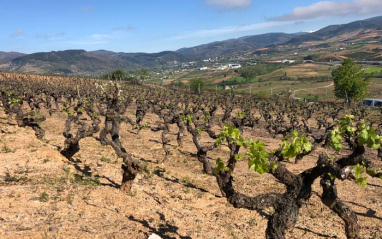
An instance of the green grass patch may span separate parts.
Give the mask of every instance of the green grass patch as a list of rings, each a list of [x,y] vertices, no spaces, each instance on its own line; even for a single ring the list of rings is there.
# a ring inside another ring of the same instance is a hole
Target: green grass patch
[[[373,66],[369,65],[365,65],[364,67],[363,65],[363,69],[365,69],[364,72],[365,73],[369,74],[372,73],[377,73],[382,72],[382,67]]]
[[[236,85],[252,83],[260,81],[256,78],[251,79],[247,79],[243,77],[239,76],[235,76],[225,81],[220,82],[219,85]]]

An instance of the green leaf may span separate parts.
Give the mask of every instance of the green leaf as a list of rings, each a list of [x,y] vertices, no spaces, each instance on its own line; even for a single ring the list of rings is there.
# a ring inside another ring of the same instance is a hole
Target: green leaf
[[[280,145],[283,148],[281,153],[284,157],[288,158],[292,158],[297,156],[298,155],[303,153],[307,153],[311,151],[313,146],[308,139],[304,136],[303,136],[296,131],[294,130],[291,135],[286,136]],[[288,141],[291,139],[293,141]]]
[[[351,121],[355,118],[354,115],[347,115],[344,117],[340,118],[339,123],[341,133],[345,133],[352,134],[354,133],[356,129],[353,125],[353,121]]]
[[[342,134],[340,132],[339,128],[336,128],[331,131],[330,131],[328,136],[329,140],[329,146],[333,148],[334,150],[338,152],[341,151],[342,147]]]
[[[273,161],[270,165],[270,168],[273,173],[278,167],[278,164],[274,162]]]
[[[353,168],[355,175],[355,177],[358,177],[365,172],[365,168],[362,166],[358,164],[353,167]]]
[[[244,139],[242,138],[240,138],[236,140],[236,144],[239,146],[243,146],[244,144]]]
[[[184,124],[190,124],[191,123],[193,119],[192,115],[184,115],[183,117],[182,115],[182,120]]]
[[[303,146],[304,152],[310,152],[312,150],[313,146],[309,140],[305,137],[303,139]]]
[[[240,161],[244,159],[244,154],[239,154],[241,153],[237,154],[236,153],[235,158],[236,160]]]
[[[330,180],[334,180],[336,177],[330,173],[326,174],[332,179]]]
[[[357,184],[361,187],[362,187],[366,186],[367,182],[367,178],[365,177],[360,176],[366,171],[364,166],[362,166],[358,164],[353,167],[353,168],[355,175],[355,180],[356,184]]]
[[[369,124],[367,124],[363,121],[362,121],[359,127],[360,130],[357,136],[358,143],[361,145],[365,145],[365,143],[367,147],[375,149],[379,149],[381,146],[381,136],[377,135],[377,134],[374,129],[369,126]]]
[[[366,171],[367,174],[371,176],[373,176],[377,174],[377,169],[375,168],[367,168]]]
[[[356,181],[356,184],[360,186],[362,188],[366,186],[367,184],[367,178],[365,177],[358,177],[360,178],[356,178],[355,183]]]
[[[249,145],[249,150],[245,153],[248,157],[248,167],[261,174],[269,171],[270,167],[268,159],[269,158],[269,154],[265,151],[264,143],[260,141],[252,141]],[[273,167],[275,167],[274,164]]]
[[[220,146],[222,142],[221,138],[217,138],[216,143],[217,146]]]
[[[222,159],[218,158],[216,161],[216,167],[214,173],[216,175],[217,175],[221,172],[231,171],[230,170],[230,169],[226,167]]]
[[[242,118],[246,115],[245,114],[244,112],[240,110],[240,111],[237,112],[237,116],[240,118]]]
[[[227,142],[231,143],[235,142],[240,146],[244,143],[244,139],[239,135],[241,134],[240,130],[231,125],[224,125],[223,128],[222,132],[218,135],[218,139],[222,140],[220,141],[227,140]]]

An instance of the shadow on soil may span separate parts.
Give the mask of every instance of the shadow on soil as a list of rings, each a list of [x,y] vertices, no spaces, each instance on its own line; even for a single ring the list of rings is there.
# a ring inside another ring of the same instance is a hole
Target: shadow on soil
[[[334,237],[320,233],[315,232],[309,229],[300,227],[294,227],[301,230],[302,230],[306,232],[309,232],[321,237],[328,238],[337,238],[335,237]]]
[[[373,218],[380,220],[382,220],[382,217],[380,217],[376,216],[376,211],[361,204],[353,202],[347,201],[346,202],[363,208],[367,209],[366,213],[360,213],[353,210],[355,213],[356,214],[360,216],[366,217]]]
[[[69,160],[69,163],[75,167],[75,169],[83,175],[91,177],[92,176],[99,179],[106,179],[106,180],[111,183],[100,183],[100,185],[105,186],[113,187],[116,188],[120,188],[120,185],[115,182],[108,177],[104,176],[96,175],[92,175],[91,168],[87,165],[83,166],[83,168],[78,164],[83,162],[82,161],[78,159],[76,160]]]
[[[212,193],[207,190],[203,188],[198,187],[190,182],[182,183],[180,179],[173,176],[172,177],[172,178],[167,177],[162,174],[166,171],[163,169],[157,168],[154,173],[159,177],[169,182],[176,183],[184,186],[190,188],[196,189],[202,192],[207,193]]]
[[[135,222],[139,223],[146,228],[150,230],[150,233],[154,233],[158,235],[163,238],[174,239],[178,238],[185,239],[192,239],[190,238],[192,237],[179,235],[178,231],[179,229],[178,227],[170,224],[165,220],[165,216],[161,213],[157,212],[157,213],[160,217],[160,222],[161,222],[157,228],[150,226],[149,221],[145,220],[138,219],[133,216],[128,216],[128,219]],[[178,236],[171,236],[169,235],[174,234]]]

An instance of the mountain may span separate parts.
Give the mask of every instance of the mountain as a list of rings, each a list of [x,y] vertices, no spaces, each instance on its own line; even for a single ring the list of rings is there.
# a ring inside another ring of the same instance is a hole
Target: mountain
[[[160,67],[179,64],[180,63],[217,57],[241,51],[244,52],[266,46],[272,44],[284,43],[295,36],[301,34],[271,33],[266,34],[249,36],[201,45],[196,47],[179,49],[178,51],[165,51],[157,53],[131,53],[115,52],[104,50],[93,51],[77,50],[56,51],[35,53],[27,55],[22,55],[16,58],[12,58],[9,66],[2,69],[14,71],[36,73],[56,73],[84,75],[99,74],[117,69],[128,70],[144,67]]]
[[[168,51],[157,53],[147,54],[149,53],[119,53],[103,50],[86,52],[85,50],[68,50],[64,51],[41,52],[25,55],[13,59],[9,65],[5,70],[34,73],[57,73],[83,75],[89,75],[100,74],[118,69],[127,70],[144,67],[159,67],[173,64],[179,62],[184,62],[192,59],[179,53]]]
[[[4,52],[0,51],[0,64],[6,63],[13,60],[14,59],[25,55],[25,54],[17,52]]]
[[[330,25],[312,33],[295,33],[291,34],[283,33],[271,33],[241,37],[240,38],[214,42],[193,47],[186,48],[182,48],[176,51],[165,51],[157,53],[131,53],[115,52],[104,50],[92,51],[78,50],[74,50],[43,52],[28,54],[13,52],[0,52],[0,70],[36,73],[58,73],[82,75],[96,75],[112,71],[116,69],[121,69],[125,71],[143,67],[149,68],[154,67],[162,67],[175,66],[181,63],[225,56],[238,52],[247,53],[253,53],[267,51],[268,53],[275,52],[282,52],[306,46],[310,48],[333,48],[343,49],[343,45],[352,45],[358,42],[366,43],[371,42],[378,44],[382,42],[382,16],[347,23],[346,24],[336,25]],[[366,48],[355,48],[344,53],[340,56],[334,52],[330,52],[320,58],[324,60],[335,59],[339,57],[351,57],[357,59],[371,59],[375,60],[382,59],[379,48],[375,47],[370,49]]]
[[[192,56],[197,59],[205,59],[218,57],[224,55],[230,54],[241,51],[243,52],[253,50],[264,47],[270,45],[275,45],[284,43],[292,39],[297,36],[301,35],[306,33],[296,33],[292,34],[282,33],[266,33],[266,34],[247,36],[236,39],[231,39],[223,41],[218,41],[211,43],[201,45],[196,47],[184,48],[177,50],[177,52],[183,54]]]
[[[337,25],[331,25],[314,32],[298,36],[287,41],[286,44],[302,44],[308,42],[324,41],[329,40],[332,38],[351,33],[358,32],[362,33],[362,31],[373,29],[374,30],[382,30],[382,16],[378,16],[380,17],[375,17],[364,20],[355,21],[350,23]]]
[[[124,66],[126,63],[117,59],[112,59],[112,57],[106,57],[82,50],[68,50],[64,51],[40,52],[23,56],[13,59],[9,67],[10,70],[15,71],[39,73],[53,73],[76,74],[98,74],[103,70],[107,71]],[[134,67],[133,63],[131,67]]]

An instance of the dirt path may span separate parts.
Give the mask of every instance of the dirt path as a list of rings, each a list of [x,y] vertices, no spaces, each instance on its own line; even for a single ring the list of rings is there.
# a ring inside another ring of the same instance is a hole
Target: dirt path
[[[331,83],[331,84],[319,87],[310,88],[306,88],[302,89],[293,90],[291,96],[293,99],[297,99],[299,100],[302,98],[295,97],[296,92],[298,91],[302,91],[315,89],[326,88],[330,87],[334,85],[334,83]]]

